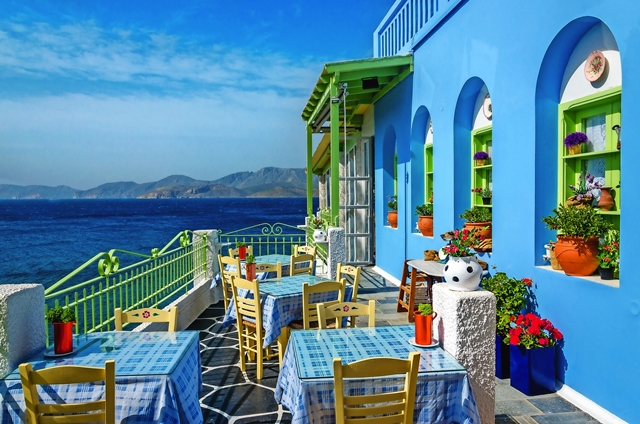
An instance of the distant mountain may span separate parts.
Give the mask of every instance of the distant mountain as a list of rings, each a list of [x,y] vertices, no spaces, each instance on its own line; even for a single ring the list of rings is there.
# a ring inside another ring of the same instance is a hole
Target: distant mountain
[[[74,198],[87,199],[128,198],[226,198],[253,197],[306,197],[306,174],[304,169],[267,167],[254,172],[244,172],[234,173],[214,181],[196,180],[187,176],[173,175],[156,182],[151,182],[139,184],[134,182],[121,182],[107,183],[88,190],[79,190],[66,186],[51,187],[45,186],[34,186],[0,185],[0,199],[69,199]],[[317,195],[318,179],[314,175],[314,195]]]

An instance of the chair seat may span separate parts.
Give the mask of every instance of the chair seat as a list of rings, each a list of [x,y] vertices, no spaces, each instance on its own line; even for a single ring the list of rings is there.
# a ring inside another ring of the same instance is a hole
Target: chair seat
[[[242,321],[244,325],[254,328],[256,328],[256,323],[254,322],[249,321],[245,320]]]
[[[289,323],[289,327],[293,329],[304,329],[304,324],[302,320],[296,320]],[[329,319],[328,318],[326,327],[329,328],[336,328],[336,323],[334,319]],[[318,321],[314,321],[310,323],[310,327],[314,329],[318,328]]]

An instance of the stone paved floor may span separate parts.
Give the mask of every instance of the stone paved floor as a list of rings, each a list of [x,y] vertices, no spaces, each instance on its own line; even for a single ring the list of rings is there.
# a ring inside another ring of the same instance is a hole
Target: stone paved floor
[[[244,374],[239,370],[239,356],[236,327],[221,328],[220,324],[224,313],[222,301],[206,310],[188,329],[200,331],[201,360],[204,386],[200,401],[204,417],[206,423],[224,424],[229,423],[247,424],[252,423],[291,423],[291,415],[281,406],[274,401],[274,394],[278,372],[277,361],[265,361],[265,377],[260,381],[256,380],[255,365],[249,362],[247,370]],[[558,423],[568,424],[589,423],[598,423],[595,419],[555,394],[528,397],[510,386],[508,380],[496,379],[496,424],[527,423],[549,424]],[[363,270],[358,298],[362,301],[372,299],[376,300],[376,326],[407,324],[406,313],[396,313],[396,303],[398,288],[370,270]]]

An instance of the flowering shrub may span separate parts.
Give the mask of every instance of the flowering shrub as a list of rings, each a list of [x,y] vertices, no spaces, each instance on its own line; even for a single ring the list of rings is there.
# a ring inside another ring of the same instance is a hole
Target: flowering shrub
[[[572,237],[580,237],[586,240],[592,236],[601,236],[611,229],[612,225],[604,220],[597,210],[591,207],[578,208],[576,207],[567,207],[560,205],[553,211],[553,215],[542,218],[548,229],[556,230],[562,235]]]
[[[600,189],[602,188],[602,183],[593,176],[588,173],[579,175],[579,181],[578,186],[569,185],[569,189],[573,190],[576,200],[580,200],[584,197],[591,198],[594,196],[593,190]]]
[[[473,157],[474,160],[485,160],[489,158],[489,154],[483,151],[479,151],[475,153]]]
[[[567,147],[573,146],[586,143],[588,140],[588,138],[586,134],[581,132],[576,132],[568,134],[564,140],[564,145]]]
[[[541,318],[531,313],[520,314],[516,317],[515,315],[511,316],[511,327],[509,331],[509,343],[512,345],[522,346],[528,349],[535,348],[542,348],[555,345],[558,341],[562,340],[563,336],[561,332],[554,327],[549,320]]]
[[[527,301],[533,297],[531,290],[533,282],[530,278],[525,278],[519,279],[507,276],[505,272],[497,272],[496,274],[482,280],[481,287],[493,293],[496,298],[496,333],[506,338],[509,334],[511,320],[511,316],[518,314],[526,307]]]
[[[389,199],[387,205],[390,209],[392,211],[397,211],[397,206],[398,208],[397,201],[397,196],[395,195],[391,195],[386,197]]]
[[[619,231],[615,230],[611,230],[604,236],[604,244],[599,245],[599,251],[598,258],[600,261],[599,267],[603,268],[614,268],[614,270],[618,270],[619,250],[620,246],[619,239]]]
[[[456,230],[452,232],[452,238],[449,244],[442,249],[448,255],[454,257],[463,257],[472,255],[471,250],[473,246],[477,245],[484,240],[484,237],[479,235],[480,230],[475,228],[470,229]]]
[[[478,187],[478,188],[471,189],[472,192],[477,193],[483,198],[488,198],[492,197],[492,190],[489,188],[482,188]]]

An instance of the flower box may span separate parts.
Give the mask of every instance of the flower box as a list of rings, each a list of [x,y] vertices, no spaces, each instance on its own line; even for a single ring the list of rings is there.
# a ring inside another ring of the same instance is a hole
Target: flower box
[[[495,363],[496,361],[495,374],[496,377],[502,379],[506,379],[510,377],[510,345],[504,344],[504,336],[496,335],[495,342],[496,354]]]
[[[510,385],[528,396],[551,393],[555,392],[555,345],[543,348],[535,348],[527,349],[521,346],[510,345]]]

